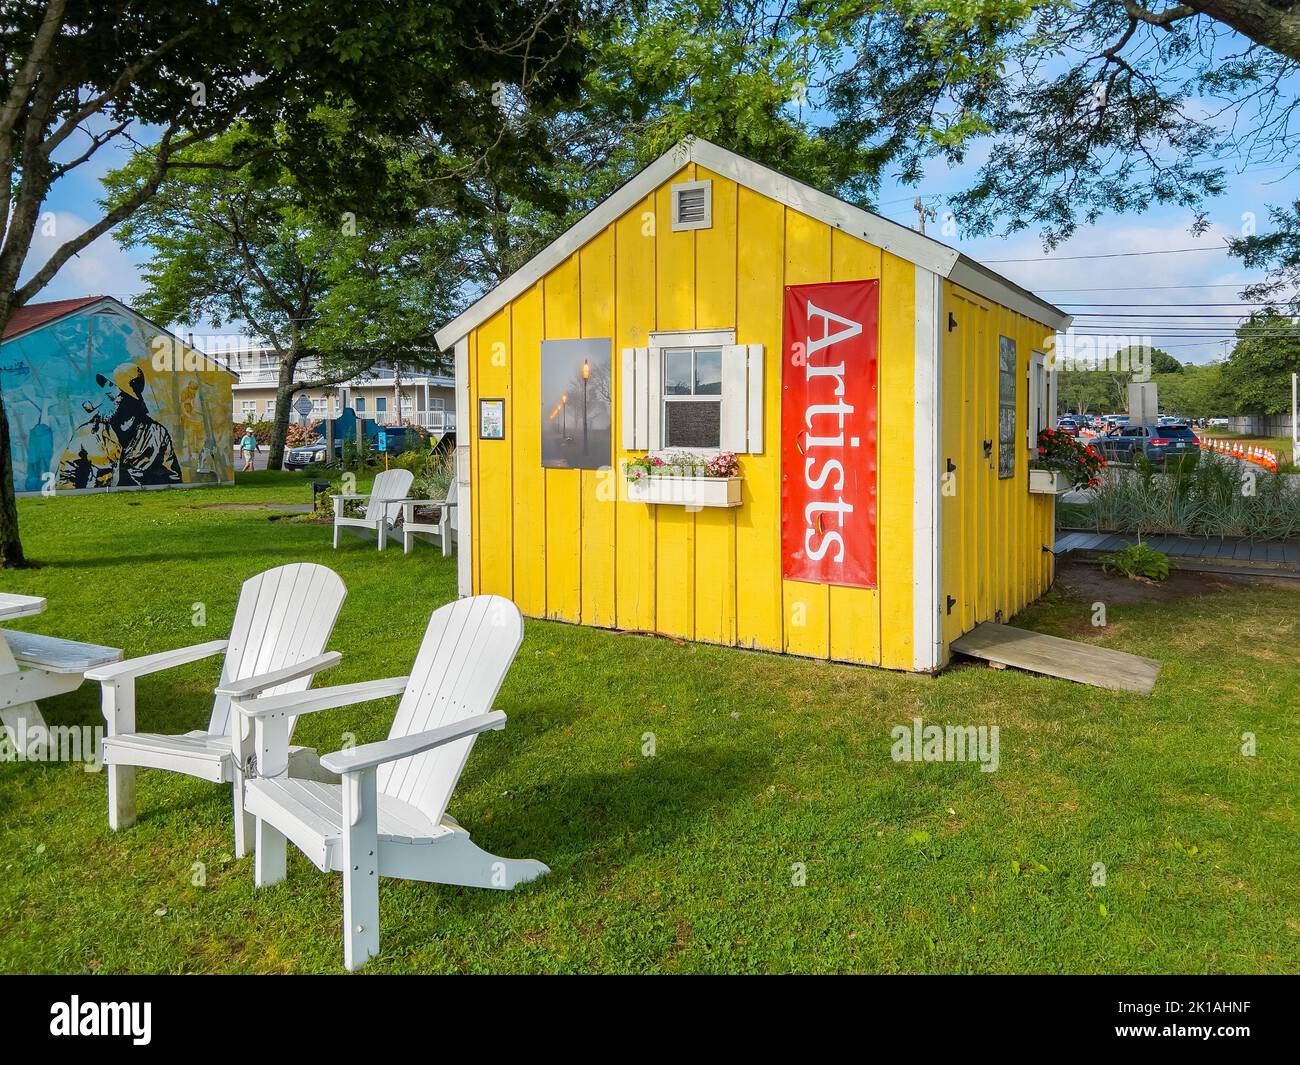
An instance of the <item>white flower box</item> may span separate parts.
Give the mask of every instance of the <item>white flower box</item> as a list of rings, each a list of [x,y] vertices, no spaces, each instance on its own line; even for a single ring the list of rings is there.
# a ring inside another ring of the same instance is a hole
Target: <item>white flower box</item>
[[[742,477],[726,478],[669,476],[649,476],[627,483],[627,497],[629,501],[690,507],[740,507],[742,500]]]
[[[1055,470],[1030,468],[1029,473],[1029,492],[1036,494],[1042,494],[1059,495],[1069,491],[1071,486],[1063,471]]]

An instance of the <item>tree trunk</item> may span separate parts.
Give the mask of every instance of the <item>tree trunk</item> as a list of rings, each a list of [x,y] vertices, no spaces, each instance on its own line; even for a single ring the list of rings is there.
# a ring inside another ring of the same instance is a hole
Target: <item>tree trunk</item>
[[[27,565],[20,536],[11,460],[11,446],[8,422],[2,396],[0,396],[0,568],[19,568]]]
[[[275,411],[268,457],[267,470],[282,470],[288,428],[292,411],[291,405],[295,392],[294,381],[296,358],[287,355],[281,360],[276,393]]]
[[[19,568],[27,565],[21,541],[12,470],[10,433],[2,392],[0,392],[0,568]],[[0,334],[6,328],[12,314],[13,298],[10,292],[0,297]]]

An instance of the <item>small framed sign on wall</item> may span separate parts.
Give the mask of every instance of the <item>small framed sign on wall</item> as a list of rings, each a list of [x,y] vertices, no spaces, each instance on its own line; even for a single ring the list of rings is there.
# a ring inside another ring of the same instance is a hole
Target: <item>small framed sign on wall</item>
[[[484,440],[505,440],[505,422],[504,418],[505,404],[504,398],[482,398],[479,402],[479,439]]]

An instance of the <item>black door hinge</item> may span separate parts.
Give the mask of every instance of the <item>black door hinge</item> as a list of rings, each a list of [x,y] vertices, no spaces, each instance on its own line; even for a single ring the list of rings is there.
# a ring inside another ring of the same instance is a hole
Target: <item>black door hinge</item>
[[[948,473],[952,473],[956,472],[957,468],[949,457],[946,461],[946,468]]]
[[[958,600],[950,596],[946,596],[946,613],[950,615]]]
[[[947,327],[949,332],[953,331],[957,326],[957,321],[952,312],[948,312],[948,325]]]

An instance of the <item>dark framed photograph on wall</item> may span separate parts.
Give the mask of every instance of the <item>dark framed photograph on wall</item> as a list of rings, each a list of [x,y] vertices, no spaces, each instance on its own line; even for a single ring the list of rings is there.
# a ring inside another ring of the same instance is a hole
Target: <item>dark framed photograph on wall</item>
[[[481,398],[479,402],[479,439],[484,440],[505,440],[505,398]]]

